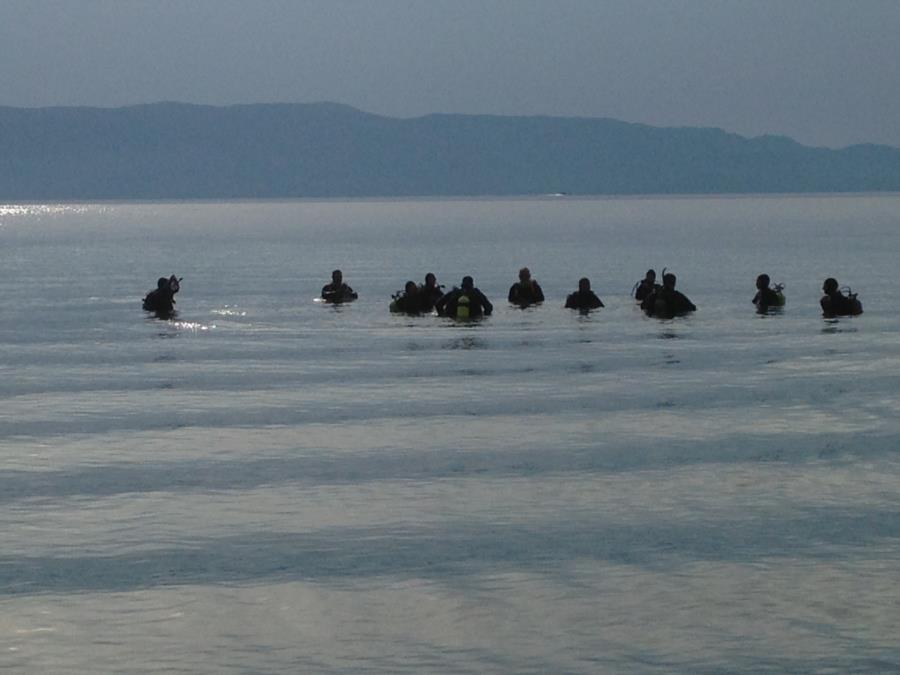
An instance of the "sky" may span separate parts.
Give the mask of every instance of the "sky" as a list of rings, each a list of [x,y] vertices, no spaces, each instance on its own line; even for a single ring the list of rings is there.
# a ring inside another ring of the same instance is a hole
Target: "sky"
[[[162,101],[214,104],[335,101],[394,118],[438,113],[607,117],[659,126],[716,126],[746,136],[779,133],[809,145],[836,147],[869,142],[900,146],[900,0],[28,0],[0,0],[0,105],[24,107],[79,105],[108,107]]]

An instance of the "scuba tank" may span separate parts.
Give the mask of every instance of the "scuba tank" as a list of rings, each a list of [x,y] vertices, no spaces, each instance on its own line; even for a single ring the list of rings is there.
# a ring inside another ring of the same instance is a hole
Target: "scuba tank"
[[[675,313],[671,310],[669,299],[658,294],[654,301],[653,310],[653,314],[656,316],[666,318],[671,318]]]
[[[471,309],[470,305],[471,301],[470,297],[466,293],[462,293],[457,297],[456,318],[461,319],[467,319],[471,317]]]
[[[856,315],[861,314],[863,310],[861,302],[858,299],[858,294],[852,292],[852,289],[848,286],[840,287],[840,292],[845,293],[847,299],[851,314]]]
[[[399,301],[403,296],[403,291],[398,291],[391,295],[392,300],[389,305],[389,312],[395,313],[401,311]]]
[[[785,306],[785,297],[782,290],[786,287],[784,283],[776,283],[773,288],[777,299],[776,306]]]

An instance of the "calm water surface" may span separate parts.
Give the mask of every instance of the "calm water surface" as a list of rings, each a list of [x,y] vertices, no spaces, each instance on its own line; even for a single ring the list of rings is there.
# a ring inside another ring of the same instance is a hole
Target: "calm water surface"
[[[412,673],[900,673],[900,395],[900,321],[894,291],[900,240],[900,196],[888,196],[6,205],[0,211],[0,670],[33,673],[407,672]],[[495,303],[495,315],[476,325],[389,315],[390,294],[430,270],[448,287],[468,273]],[[649,266],[670,268],[700,311],[689,318],[663,322],[641,316],[628,294]],[[860,292],[865,315],[826,322],[818,313],[819,288],[828,275]],[[151,319],[140,310],[140,297],[171,272],[184,277],[176,321]],[[786,284],[787,306],[781,315],[756,316],[750,303],[761,271]],[[520,266],[529,265],[549,301],[523,312],[504,303]],[[359,302],[335,309],[312,301],[337,266],[360,295]],[[585,274],[608,307],[586,317],[561,308],[565,297]]]

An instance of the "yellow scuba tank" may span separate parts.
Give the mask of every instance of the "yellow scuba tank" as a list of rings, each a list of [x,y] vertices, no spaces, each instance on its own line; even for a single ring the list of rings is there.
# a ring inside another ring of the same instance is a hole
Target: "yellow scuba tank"
[[[467,319],[471,317],[470,300],[469,296],[465,294],[461,294],[457,299],[456,318],[461,319]]]

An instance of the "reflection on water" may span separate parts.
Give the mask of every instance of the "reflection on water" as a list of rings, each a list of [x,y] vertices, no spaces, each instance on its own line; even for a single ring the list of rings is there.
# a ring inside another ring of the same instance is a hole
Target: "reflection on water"
[[[406,343],[405,348],[408,351],[417,352],[422,351],[430,349],[427,344],[414,342],[411,341]]]
[[[486,349],[488,345],[487,341],[481,338],[470,336],[464,336],[452,339],[444,345],[444,349],[459,350]]]
[[[857,327],[848,322],[854,320],[851,318],[845,319],[827,318],[823,320],[824,325],[821,330],[822,334],[854,333],[858,331]]]
[[[156,335],[161,338],[174,338],[186,334],[194,334],[194,335],[216,329],[216,325],[189,321],[181,321],[173,319],[164,319],[160,322],[159,318],[147,319],[153,322],[152,325],[157,327]]]
[[[227,305],[222,308],[216,309],[211,310],[211,313],[217,315],[221,316],[234,317],[243,317],[247,316],[247,312]]]

